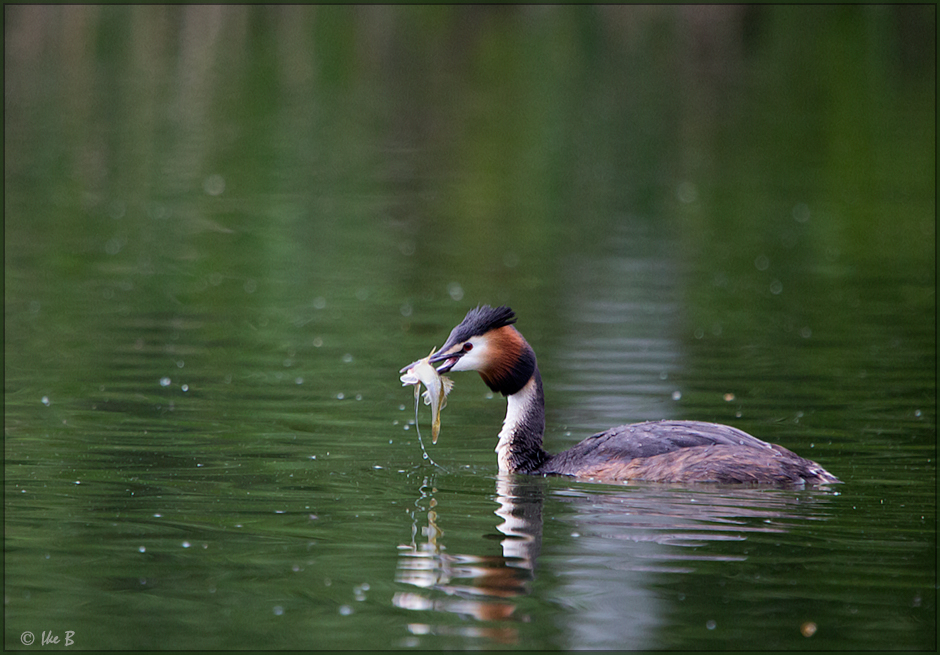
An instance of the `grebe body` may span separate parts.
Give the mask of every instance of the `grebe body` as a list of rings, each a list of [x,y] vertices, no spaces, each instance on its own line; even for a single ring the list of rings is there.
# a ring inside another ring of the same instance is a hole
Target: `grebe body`
[[[637,480],[678,483],[693,482],[782,484],[787,485],[836,483],[840,481],[818,464],[778,445],[767,443],[731,426],[695,421],[654,421],[614,427],[591,436],[568,450],[553,456],[542,449],[545,422],[543,389],[534,351],[514,326],[516,317],[510,308],[484,306],[469,311],[461,323],[453,329],[443,347],[428,360],[441,373],[452,371],[477,371],[489,388],[507,397],[507,411],[496,448],[499,472],[544,475],[560,475],[614,481]]]

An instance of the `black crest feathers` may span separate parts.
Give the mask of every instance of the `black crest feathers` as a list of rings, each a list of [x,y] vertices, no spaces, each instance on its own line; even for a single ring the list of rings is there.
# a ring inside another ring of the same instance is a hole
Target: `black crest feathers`
[[[453,329],[447,341],[449,345],[462,342],[474,336],[480,336],[492,330],[516,323],[516,317],[512,309],[506,306],[502,306],[494,308],[488,305],[481,305],[469,311],[461,323]]]

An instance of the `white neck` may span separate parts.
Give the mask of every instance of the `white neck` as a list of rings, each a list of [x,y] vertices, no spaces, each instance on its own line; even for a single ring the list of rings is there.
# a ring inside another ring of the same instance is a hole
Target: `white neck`
[[[539,376],[537,372],[521,390],[507,397],[507,411],[496,448],[499,469],[499,473],[508,473],[519,472],[520,466],[519,455],[533,453],[544,454],[541,450],[541,442],[544,429],[544,403]],[[527,462],[531,459],[526,457]]]

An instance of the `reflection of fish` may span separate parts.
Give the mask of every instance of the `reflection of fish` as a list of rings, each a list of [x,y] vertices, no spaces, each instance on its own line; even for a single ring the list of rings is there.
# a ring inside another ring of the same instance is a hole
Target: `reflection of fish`
[[[446,397],[450,392],[453,386],[453,381],[447,377],[439,375],[434,366],[430,364],[428,360],[433,352],[433,348],[431,354],[427,357],[412,364],[401,371],[405,373],[400,378],[403,386],[415,385],[416,404],[422,383],[426,388],[424,395],[425,404],[430,405],[432,410],[432,443],[436,443],[440,429],[440,412],[446,404]]]

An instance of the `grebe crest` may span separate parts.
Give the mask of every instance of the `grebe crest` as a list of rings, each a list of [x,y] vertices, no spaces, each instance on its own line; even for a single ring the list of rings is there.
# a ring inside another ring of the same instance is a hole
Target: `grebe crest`
[[[529,382],[536,370],[536,360],[535,353],[513,324],[516,320],[514,312],[508,307],[502,306],[494,308],[485,304],[469,311],[463,321],[453,329],[444,345],[429,361],[445,363],[437,369],[440,374],[449,371],[477,371],[490,389],[505,396],[509,396],[518,392]]]

